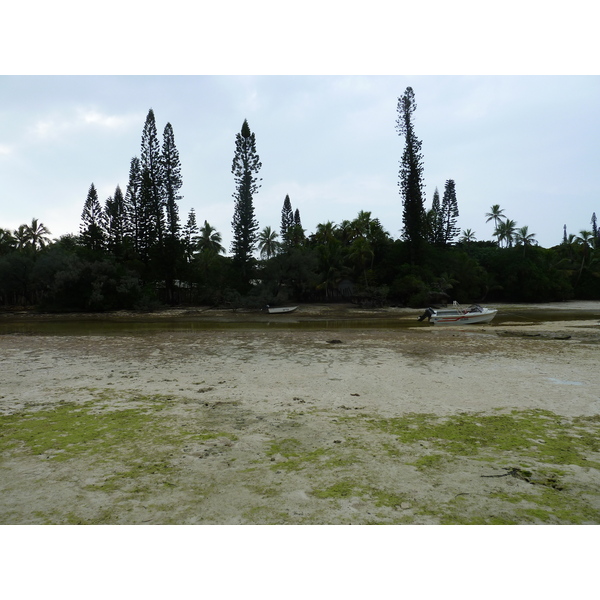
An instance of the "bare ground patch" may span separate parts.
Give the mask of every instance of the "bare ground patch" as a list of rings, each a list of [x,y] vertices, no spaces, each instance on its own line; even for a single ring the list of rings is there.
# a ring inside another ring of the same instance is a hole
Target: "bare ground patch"
[[[579,341],[500,336],[488,329],[428,330],[303,331],[164,333],[134,336],[0,336],[0,523],[179,523],[183,524],[316,523],[600,523],[600,452],[597,444],[600,408],[597,346]]]

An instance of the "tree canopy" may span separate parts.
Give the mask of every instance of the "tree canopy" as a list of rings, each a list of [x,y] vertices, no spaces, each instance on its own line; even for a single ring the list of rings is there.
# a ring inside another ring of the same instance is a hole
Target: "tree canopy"
[[[599,238],[595,212],[591,217],[591,227],[569,234],[565,224],[561,243],[549,249],[539,247],[529,225],[520,225],[496,203],[481,218],[494,224],[494,240],[478,240],[472,228],[459,229],[459,213],[455,179],[446,180],[442,199],[436,187],[429,210],[424,206],[423,157],[414,126],[416,102],[410,86],[398,100],[396,130],[405,139],[398,182],[402,203],[402,226],[400,238],[394,239],[370,210],[358,210],[354,217],[318,223],[312,233],[303,227],[299,206],[293,207],[288,193],[283,200],[279,233],[268,224],[260,228],[253,204],[262,182],[258,175],[262,167],[256,146],[256,138],[246,119],[236,137],[231,171],[234,181],[231,257],[226,255],[221,233],[202,215],[202,228],[192,207],[183,226],[178,215],[183,186],[181,163],[171,122],[165,124],[161,145],[152,108],[143,125],[139,156],[131,157],[125,194],[117,183],[113,194],[102,202],[92,182],[84,199],[79,232],[51,240],[51,231],[36,218],[12,230],[0,227],[0,306],[35,305],[46,310],[110,310],[120,308],[148,310],[161,304],[198,304],[258,307],[288,301],[350,301],[373,307],[388,303],[416,307],[454,299],[460,302],[484,301],[540,301],[600,298],[600,262],[597,252]]]

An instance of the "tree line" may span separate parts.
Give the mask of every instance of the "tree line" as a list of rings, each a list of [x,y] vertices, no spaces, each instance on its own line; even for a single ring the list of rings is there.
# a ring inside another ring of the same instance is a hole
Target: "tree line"
[[[484,216],[494,224],[494,240],[478,241],[471,229],[460,230],[456,182],[447,179],[441,198],[436,187],[430,208],[425,207],[424,160],[414,124],[416,101],[411,87],[398,99],[396,129],[404,144],[398,180],[402,209],[401,237],[394,240],[370,211],[360,211],[354,219],[319,224],[311,234],[302,227],[299,207],[293,208],[289,195],[284,196],[278,232],[269,225],[261,229],[253,208],[261,183],[256,136],[245,119],[235,139],[231,173],[234,179],[231,256],[226,256],[221,234],[205,220],[200,227],[193,207],[182,225],[178,209],[183,183],[180,160],[171,123],[166,124],[160,141],[153,109],[149,110],[142,131],[140,153],[131,159],[125,193],[117,184],[114,194],[101,203],[94,182],[90,185],[82,208],[80,231],[52,240],[50,230],[36,219],[12,231],[0,228],[0,306],[33,306],[52,311],[150,310],[162,305],[202,305],[257,308],[269,304],[308,301],[350,301],[373,307],[388,304],[418,307],[455,300],[463,303],[489,301],[555,301],[575,298],[596,299],[600,296],[600,262],[596,250],[600,240],[594,212],[590,229],[568,236],[565,225],[562,243],[548,249],[540,247],[527,226],[520,227],[496,204]]]

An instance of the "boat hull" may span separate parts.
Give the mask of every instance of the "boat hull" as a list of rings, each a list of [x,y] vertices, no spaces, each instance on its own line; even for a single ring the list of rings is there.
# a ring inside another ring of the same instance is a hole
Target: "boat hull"
[[[447,312],[440,311],[433,314],[430,319],[430,322],[437,325],[453,325],[476,324],[487,323],[491,322],[497,313],[497,309],[483,309],[482,312],[460,314],[455,311]]]
[[[294,307],[267,307],[267,310],[269,314],[280,314],[289,313],[295,311],[298,307],[296,306]]]

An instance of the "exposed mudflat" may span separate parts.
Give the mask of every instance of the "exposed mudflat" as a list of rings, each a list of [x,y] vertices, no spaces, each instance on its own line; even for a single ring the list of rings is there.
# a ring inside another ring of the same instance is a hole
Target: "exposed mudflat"
[[[515,319],[484,326],[444,327],[422,326],[408,309],[365,311],[336,307],[303,307],[287,320],[373,319],[373,326],[235,329],[227,328],[74,334],[11,330],[5,323],[40,321],[30,315],[3,316],[0,340],[0,524],[53,523],[162,524],[370,524],[517,523],[540,524],[600,523],[600,332],[596,302],[573,307],[518,307]],[[203,318],[200,310],[144,316],[147,320]],[[407,326],[392,329],[377,326],[377,319],[407,319]],[[241,313],[206,311],[213,320],[239,319]],[[551,320],[538,319],[541,310],[559,310]],[[122,313],[104,319],[131,319]]]

